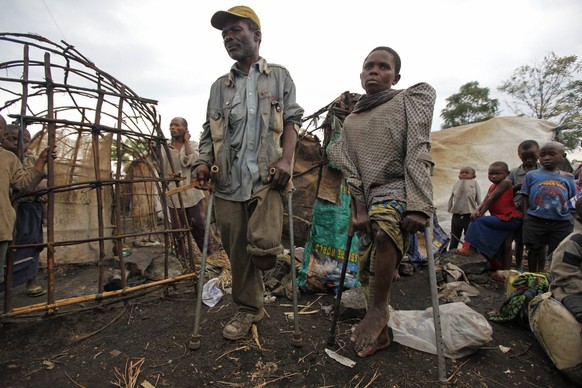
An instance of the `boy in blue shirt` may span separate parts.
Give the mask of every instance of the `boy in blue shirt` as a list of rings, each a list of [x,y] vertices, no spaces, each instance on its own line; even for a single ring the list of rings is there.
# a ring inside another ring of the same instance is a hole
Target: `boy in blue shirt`
[[[564,145],[554,141],[543,144],[539,151],[539,161],[541,168],[527,173],[520,192],[522,196],[522,209],[524,209],[523,240],[529,250],[528,259],[529,272],[540,272],[544,271],[546,253],[544,248],[548,247],[548,257],[553,252],[560,242],[573,231],[573,217],[567,206],[567,201],[576,195],[576,187],[573,175],[566,172],[560,171],[558,167],[563,160],[565,153]]]

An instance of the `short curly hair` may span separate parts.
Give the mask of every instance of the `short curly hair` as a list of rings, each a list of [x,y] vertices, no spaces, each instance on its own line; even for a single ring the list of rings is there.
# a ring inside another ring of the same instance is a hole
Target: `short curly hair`
[[[400,73],[401,65],[401,59],[399,55],[395,50],[390,47],[384,46],[379,46],[370,51],[370,52],[366,58],[367,59],[373,52],[378,51],[385,51],[392,55],[394,59],[395,65],[395,74],[399,74]]]

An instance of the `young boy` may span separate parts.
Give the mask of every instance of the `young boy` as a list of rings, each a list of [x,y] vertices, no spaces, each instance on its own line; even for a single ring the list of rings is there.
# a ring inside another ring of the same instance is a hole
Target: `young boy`
[[[522,211],[521,206],[521,196],[518,191],[520,191],[527,172],[538,169],[542,166],[538,163],[539,145],[535,140],[525,140],[519,144],[517,152],[522,164],[519,166],[511,170],[508,179],[513,185],[515,195],[514,200],[519,211]],[[515,250],[516,270],[523,273],[523,259],[524,247],[522,235],[522,228],[518,228],[514,233],[513,239],[515,243]]]
[[[567,201],[576,195],[576,188],[574,179],[571,173],[560,171],[558,167],[563,160],[565,153],[564,145],[554,141],[550,141],[542,146],[539,151],[539,161],[541,165],[540,169],[531,171],[526,174],[524,182],[519,193],[523,195],[521,208],[524,209],[523,240],[529,251],[528,256],[528,268],[530,272],[544,272],[545,260],[546,256],[545,251],[546,245],[548,249],[548,255],[551,255],[559,243],[571,233],[573,228],[572,215],[567,206]]]
[[[551,274],[553,280],[550,286],[550,290],[554,298],[561,302],[572,314],[578,321],[582,323],[582,197],[575,202],[575,224],[573,233],[561,242],[552,255]]]
[[[42,179],[44,167],[48,159],[48,149],[43,150],[33,167],[23,169],[21,162],[13,153],[0,147],[0,283],[4,283],[4,268],[5,258],[8,246],[13,237],[13,231],[16,215],[10,200],[10,187],[25,189],[34,181]],[[4,132],[5,129],[4,120],[0,115],[0,132]],[[57,156],[53,154],[53,157]]]
[[[344,121],[344,128],[339,139],[331,150],[330,157],[343,172],[351,194],[355,202],[354,227],[359,232],[360,278],[363,284],[369,283],[369,305],[365,316],[350,337],[358,356],[365,357],[389,346],[390,340],[387,327],[389,294],[395,271],[407,248],[408,235],[421,230],[428,222],[433,212],[430,146],[430,131],[436,95],[435,90],[427,83],[420,83],[404,90],[391,89],[399,80],[401,63],[399,55],[390,47],[377,47],[365,58],[360,76],[362,86],[366,92],[359,100],[353,111]]]
[[[476,175],[475,170],[471,167],[463,167],[460,171],[457,182],[454,184],[451,195],[448,202],[448,212],[453,214],[451,224],[451,239],[448,250],[457,249],[461,236],[465,234],[468,228],[470,221],[470,216],[477,208],[481,201],[480,187],[476,179]]]
[[[13,189],[12,201],[17,203],[16,210],[16,230],[13,245],[39,244],[43,242],[43,232],[42,228],[44,216],[41,198],[33,196],[25,196],[27,192],[33,191],[41,186],[46,187],[46,183],[35,180],[24,190]],[[26,295],[33,297],[44,295],[47,291],[36,282],[36,277],[41,249],[33,247],[17,248],[12,255],[14,262],[14,268],[13,287],[26,281]],[[14,125],[7,125],[1,147],[18,155],[19,126]],[[24,158],[22,163],[25,168],[33,167],[37,158],[27,149],[32,137],[26,128],[23,133],[23,150]]]

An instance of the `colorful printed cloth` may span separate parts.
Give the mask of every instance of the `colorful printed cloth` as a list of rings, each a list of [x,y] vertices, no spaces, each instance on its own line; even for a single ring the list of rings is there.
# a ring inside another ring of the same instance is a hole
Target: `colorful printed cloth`
[[[406,204],[401,201],[387,201],[372,205],[368,211],[370,221],[376,223],[391,239],[402,257],[408,249],[410,237],[408,233],[404,233],[400,227],[403,213],[406,211]],[[376,247],[373,240],[366,234],[358,234],[359,250],[359,279],[363,286],[369,284],[369,278],[373,275],[374,271],[372,260],[376,253]]]
[[[528,322],[528,304],[533,298],[548,291],[551,280],[550,276],[546,274],[541,274],[545,276],[535,276],[536,274],[525,273],[516,277],[512,284],[516,289],[507,300],[501,306],[499,314],[488,318],[492,321],[497,322],[507,322],[516,320],[520,323],[529,327]]]

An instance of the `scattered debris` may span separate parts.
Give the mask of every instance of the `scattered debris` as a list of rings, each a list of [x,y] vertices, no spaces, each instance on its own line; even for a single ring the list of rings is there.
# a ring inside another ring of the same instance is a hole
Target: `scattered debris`
[[[456,281],[452,282],[443,284],[439,297],[449,303],[460,302],[469,303],[470,299],[469,297],[481,295],[480,294],[479,290],[465,281]]]
[[[448,251],[441,254],[439,260],[444,269],[449,264],[451,264],[462,271],[466,275],[466,279],[471,282],[481,284],[489,282],[489,264],[487,259],[483,255],[469,256],[456,255],[456,249],[451,251]],[[457,280],[452,275],[450,281]],[[445,271],[446,275],[450,273]],[[447,268],[453,268],[452,266]]]
[[[521,273],[515,270],[497,270],[491,274],[490,279],[505,284],[508,280],[509,279],[513,277],[514,278],[520,274]]]
[[[328,356],[343,365],[352,368],[356,365],[356,362],[352,360],[333,351],[326,348],[325,351]]]
[[[260,350],[262,351],[263,349],[260,343],[258,329],[256,325],[256,324],[253,323],[251,327],[252,336],[259,349]]]
[[[365,293],[362,287],[352,288],[343,292],[340,304],[339,314],[338,318],[342,319],[363,318],[365,314],[366,310],[367,303]]]
[[[223,292],[218,288],[217,284],[219,279],[217,278],[211,278],[208,282],[204,284],[202,294],[202,302],[209,307],[213,307],[220,302],[223,295]]]
[[[272,374],[278,370],[278,365],[274,362],[263,362],[259,360],[255,365],[256,369],[257,368],[256,372],[253,372],[251,376],[252,380],[256,379],[257,378],[261,378]]]
[[[121,353],[122,352],[116,349],[113,350],[109,352],[111,353],[109,353],[112,358],[114,358],[118,357]]]
[[[127,360],[125,365],[125,369],[122,373],[116,366],[114,369],[116,381],[111,382],[114,386],[126,388],[134,388],[138,386],[138,378],[142,371],[141,367],[145,361],[145,358],[141,358],[141,359],[135,362]]]
[[[49,360],[43,360],[42,364],[45,366],[45,369],[50,370],[54,368],[55,364],[53,361]]]

